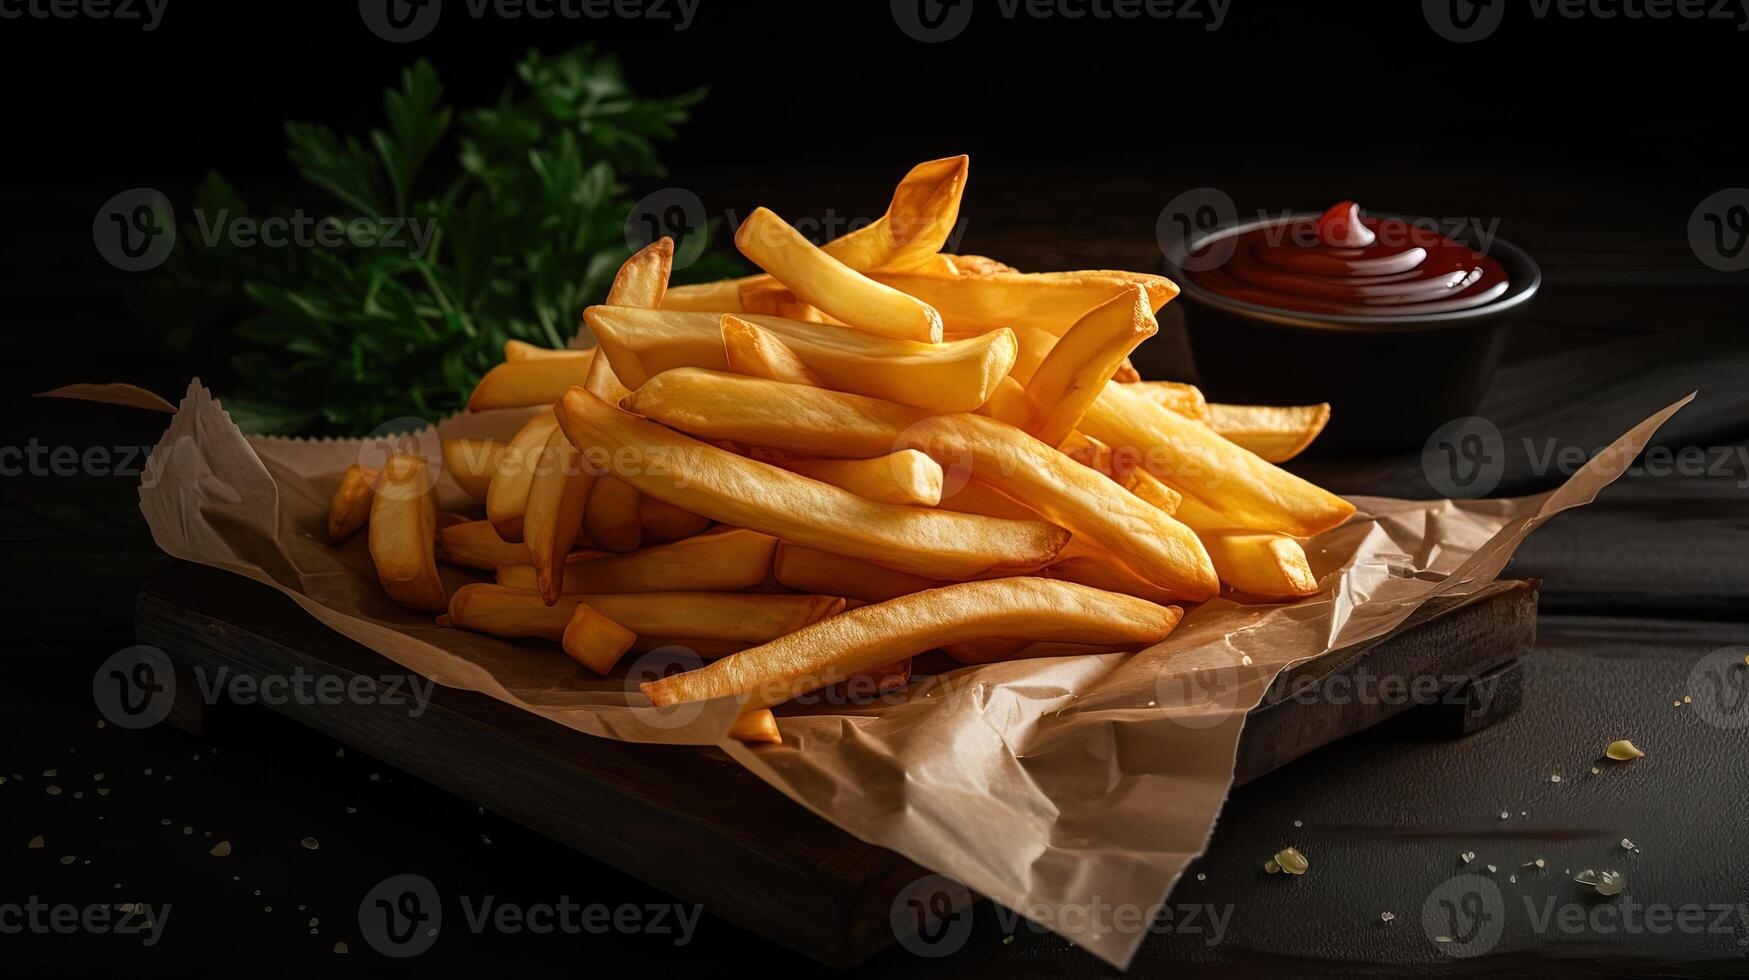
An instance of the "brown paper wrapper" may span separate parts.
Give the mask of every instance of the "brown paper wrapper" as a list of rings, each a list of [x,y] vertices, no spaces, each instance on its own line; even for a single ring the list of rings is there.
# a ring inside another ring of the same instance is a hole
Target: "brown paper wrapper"
[[[917,677],[903,693],[860,706],[821,704],[785,712],[780,746],[748,746],[724,738],[735,709],[727,700],[658,711],[647,706],[632,677],[596,678],[557,651],[436,626],[431,616],[395,607],[380,591],[362,534],[336,550],[325,539],[328,498],[346,467],[385,459],[387,448],[361,440],[301,441],[243,435],[198,380],[192,384],[153,455],[139,498],[157,545],[175,557],[232,571],[275,587],[334,629],[438,683],[480,692],[590,735],[640,742],[718,744],[742,765],[805,807],[862,840],[891,849],[1058,932],[1118,967],[1126,965],[1182,870],[1204,847],[1232,783],[1235,754],[1245,716],[1285,667],[1391,632],[1435,596],[1463,596],[1494,580],[1525,536],[1556,513],[1586,503],[1622,473],[1682,400],[1635,427],[1553,492],[1520,499],[1411,501],[1357,496],[1357,517],[1305,544],[1321,592],[1291,605],[1246,605],[1219,598],[1193,608],[1170,639],[1142,652],[1010,661]],[[510,437],[528,412],[493,412],[450,419],[414,437],[427,459],[438,459],[437,437]],[[445,475],[436,486],[446,509],[478,510]],[[451,587],[477,577],[445,569]]]

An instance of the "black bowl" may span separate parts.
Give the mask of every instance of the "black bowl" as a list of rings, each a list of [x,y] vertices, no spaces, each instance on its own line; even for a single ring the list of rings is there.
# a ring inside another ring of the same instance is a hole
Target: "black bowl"
[[[1410,316],[1346,316],[1303,313],[1234,300],[1199,287],[1171,255],[1163,261],[1164,273],[1178,284],[1188,340],[1203,390],[1210,400],[1233,403],[1286,405],[1328,402],[1333,406],[1329,426],[1313,447],[1318,453],[1419,449],[1430,434],[1448,421],[1474,414],[1488,388],[1513,322],[1540,287],[1541,271],[1528,254],[1498,237],[1479,244],[1471,234],[1441,230],[1449,237],[1497,260],[1506,271],[1510,288],[1492,303],[1466,310]],[[1238,224],[1200,235],[1186,244],[1191,256],[1218,240],[1273,224],[1318,217],[1314,214],[1293,214]],[[1145,376],[1149,373],[1146,344],[1136,352],[1136,364]],[[1389,215],[1410,222],[1429,220]]]

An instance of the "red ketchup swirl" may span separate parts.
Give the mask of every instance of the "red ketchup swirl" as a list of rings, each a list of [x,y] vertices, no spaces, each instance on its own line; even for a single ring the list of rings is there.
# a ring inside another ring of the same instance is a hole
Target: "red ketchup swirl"
[[[1449,312],[1481,306],[1497,299],[1510,286],[1505,271],[1497,261],[1447,237],[1425,223],[1362,216],[1358,204],[1344,200],[1317,218],[1300,218],[1261,227],[1217,241],[1198,253],[1201,258],[1216,249],[1232,251],[1223,263],[1211,269],[1189,272],[1190,280],[1215,293],[1252,304],[1303,312],[1335,315],[1396,317]]]

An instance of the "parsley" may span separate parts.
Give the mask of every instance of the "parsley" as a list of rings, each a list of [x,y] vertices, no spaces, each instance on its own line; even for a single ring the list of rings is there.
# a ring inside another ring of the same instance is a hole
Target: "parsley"
[[[343,138],[321,124],[286,124],[289,160],[324,204],[306,220],[306,240],[325,229],[329,239],[316,247],[241,245],[231,233],[239,219],[255,220],[230,184],[210,173],[195,195],[195,215],[178,228],[176,250],[135,304],[172,347],[200,346],[229,357],[239,380],[223,404],[245,431],[270,434],[357,435],[402,417],[437,420],[460,409],[479,376],[498,360],[508,337],[560,348],[574,332],[582,308],[602,299],[627,251],[624,228],[633,204],[626,181],[663,175],[655,144],[673,139],[704,90],[667,98],[640,98],[630,91],[616,61],[587,46],[555,57],[528,53],[497,103],[458,114],[444,105],[436,70],[423,59],[403,72],[400,86],[384,92],[385,128]],[[737,274],[739,262],[707,250],[678,277],[694,281]],[[456,165],[440,175],[427,166],[447,141]],[[708,225],[696,233],[706,243],[716,230]],[[368,234],[341,235],[348,227],[370,229]],[[314,227],[316,217],[341,221]]]

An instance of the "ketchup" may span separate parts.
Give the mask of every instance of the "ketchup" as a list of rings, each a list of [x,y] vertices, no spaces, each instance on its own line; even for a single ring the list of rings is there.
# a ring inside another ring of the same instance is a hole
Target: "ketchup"
[[[1193,282],[1223,296],[1258,305],[1302,312],[1354,316],[1405,316],[1448,312],[1482,306],[1500,297],[1510,286],[1504,269],[1497,261],[1448,238],[1424,223],[1363,216],[1357,203],[1343,200],[1317,218],[1296,218],[1220,239],[1197,254],[1206,257],[1211,249],[1232,249],[1229,257],[1215,268],[1188,273]]]

